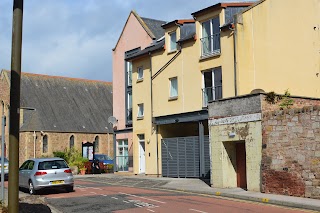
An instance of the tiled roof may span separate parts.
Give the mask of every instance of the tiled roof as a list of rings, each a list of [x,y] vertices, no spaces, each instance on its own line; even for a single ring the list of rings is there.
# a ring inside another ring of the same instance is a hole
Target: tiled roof
[[[77,132],[88,133],[103,133],[112,132],[112,127],[108,123],[108,117],[112,115],[112,83],[108,82],[53,76],[26,73],[22,73],[21,78],[21,108],[33,108],[37,110],[24,110],[24,122],[19,131]],[[6,71],[10,75],[10,71]]]
[[[159,39],[160,38],[164,35],[165,31],[164,30],[161,26],[167,22],[163,21],[147,18],[141,17],[141,18],[143,21],[148,27],[152,32],[154,34],[155,38],[155,39]]]

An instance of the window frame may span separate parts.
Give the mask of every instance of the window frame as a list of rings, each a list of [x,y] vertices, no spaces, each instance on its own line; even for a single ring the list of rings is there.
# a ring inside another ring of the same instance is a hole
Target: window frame
[[[95,144],[94,142],[95,145],[94,146],[94,152],[99,152],[99,139],[100,141],[98,134],[97,136],[95,136],[94,140]]]
[[[175,31],[173,31],[169,33],[169,41],[170,39],[169,48],[169,52],[173,52],[177,50],[177,42],[176,44],[177,40],[177,32]],[[174,41],[172,39],[174,34],[175,36],[175,37]],[[174,43],[174,47],[173,48],[173,43]]]
[[[206,57],[214,55],[219,55],[221,52],[221,37],[220,22],[220,18],[219,16],[215,16],[211,18],[202,22],[201,23],[201,36],[200,41],[201,45],[201,57]],[[204,24],[209,22],[210,34],[206,35],[206,37],[205,38],[204,31]],[[207,53],[204,49],[204,43],[206,38],[209,40],[207,41],[209,46],[206,48],[208,48]],[[218,36],[218,40],[214,40],[214,36]],[[215,24],[217,21],[218,25],[216,27]],[[218,44],[214,43],[214,41],[216,42],[218,41]],[[219,32],[214,32],[217,30]],[[218,46],[218,48],[215,47]]]
[[[137,120],[138,119],[143,119],[144,115],[144,105],[145,104],[142,103],[138,104]]]
[[[74,148],[74,143],[75,139],[74,135],[71,135],[69,139],[69,147],[70,149]]]
[[[143,67],[141,66],[137,68],[137,79],[138,83],[139,81],[143,81],[144,76]]]
[[[43,135],[42,140],[42,153],[48,153],[48,143],[49,145],[48,140],[48,135]]]
[[[178,78],[177,76],[175,77],[169,78],[169,98],[170,100],[177,99],[179,94],[178,85]],[[173,94],[173,80],[177,81],[176,82],[176,94]]]

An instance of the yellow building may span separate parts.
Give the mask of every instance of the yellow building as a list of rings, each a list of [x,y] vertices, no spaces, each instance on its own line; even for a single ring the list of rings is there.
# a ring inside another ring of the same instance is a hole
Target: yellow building
[[[143,173],[147,175],[159,175],[171,177],[208,177],[210,173],[210,161],[214,156],[210,157],[208,118],[208,102],[224,98],[248,94],[257,90],[268,92],[273,91],[282,93],[287,89],[294,95],[320,97],[320,89],[319,28],[319,1],[313,0],[307,2],[300,0],[266,0],[253,5],[249,3],[220,3],[193,13],[193,20],[176,20],[163,25],[165,36],[144,49],[128,58],[133,64],[133,78],[132,88],[135,92],[132,98],[133,104],[133,124],[134,174]],[[307,15],[299,16],[304,11]],[[294,33],[292,29],[300,29]],[[212,138],[216,136],[210,133]]]

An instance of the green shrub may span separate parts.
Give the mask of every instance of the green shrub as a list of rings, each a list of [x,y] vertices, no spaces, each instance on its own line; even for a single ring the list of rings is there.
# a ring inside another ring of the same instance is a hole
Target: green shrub
[[[53,153],[54,157],[57,157],[62,158],[67,161],[67,159],[66,152],[58,151],[54,152]]]

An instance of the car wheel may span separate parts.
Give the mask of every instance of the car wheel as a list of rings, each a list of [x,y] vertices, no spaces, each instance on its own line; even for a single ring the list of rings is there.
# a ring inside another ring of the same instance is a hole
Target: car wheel
[[[35,191],[34,186],[32,182],[33,181],[29,181],[29,194],[31,195],[35,195],[36,193],[36,189]]]
[[[74,187],[72,186],[67,186],[66,189],[67,192],[73,192],[74,191]]]

